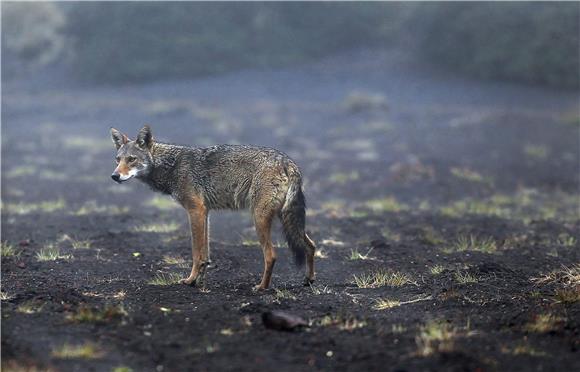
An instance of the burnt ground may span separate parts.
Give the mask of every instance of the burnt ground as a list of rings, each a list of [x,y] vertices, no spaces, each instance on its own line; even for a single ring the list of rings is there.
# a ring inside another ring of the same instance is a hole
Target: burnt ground
[[[54,78],[13,79],[2,84],[2,370],[122,371],[247,370],[580,370],[579,143],[577,93],[457,78],[419,66],[393,52],[362,51],[299,67],[268,71],[244,71],[219,77],[116,87],[78,87]],[[213,264],[202,289],[170,283],[187,274],[191,258],[186,215],[167,198],[134,181],[118,186],[111,181],[114,152],[107,129],[112,125],[133,135],[143,123],[150,123],[158,140],[202,146],[217,143],[250,143],[276,147],[290,154],[302,167],[309,206],[307,228],[319,247],[316,284],[310,288],[301,286],[302,270],[296,269],[277,229],[273,238],[280,244],[271,290],[255,294],[251,288],[261,278],[262,256],[247,212],[217,212],[212,215],[211,247]],[[262,312],[280,309],[307,319],[311,326],[294,332],[269,331],[261,323]]]

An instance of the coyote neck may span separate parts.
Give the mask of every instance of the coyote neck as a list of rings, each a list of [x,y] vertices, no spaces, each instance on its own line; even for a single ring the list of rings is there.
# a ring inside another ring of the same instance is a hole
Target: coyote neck
[[[149,165],[150,169],[146,176],[141,179],[155,190],[167,194],[172,194],[178,186],[175,181],[179,178],[177,177],[178,169],[178,163],[180,158],[186,149],[185,147],[174,145],[159,143],[153,143],[151,150],[151,161]]]

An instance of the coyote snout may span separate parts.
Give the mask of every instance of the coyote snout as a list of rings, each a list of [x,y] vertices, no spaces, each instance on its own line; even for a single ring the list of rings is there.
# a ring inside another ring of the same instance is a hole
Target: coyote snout
[[[286,154],[271,148],[251,146],[219,145],[206,148],[197,148],[167,144],[154,141],[149,126],[144,126],[133,141],[113,127],[110,134],[117,149],[116,161],[118,165],[111,176],[114,181],[120,183],[135,177],[148,184],[156,191],[171,195],[187,211],[191,228],[193,265],[189,276],[181,282],[192,285],[202,283],[209,261],[209,211],[213,209],[250,209],[264,256],[264,274],[256,289],[265,289],[269,287],[273,268],[276,261],[276,253],[270,236],[273,219],[277,217],[281,220],[288,245],[294,254],[296,263],[300,266],[306,259],[307,267],[305,285],[314,281],[314,261],[315,245],[305,232],[305,199],[302,187],[302,177],[298,167]]]

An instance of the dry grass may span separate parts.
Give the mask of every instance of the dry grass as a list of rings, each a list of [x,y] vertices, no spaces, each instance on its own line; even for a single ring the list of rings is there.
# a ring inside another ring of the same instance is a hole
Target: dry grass
[[[384,310],[400,306],[401,302],[397,300],[387,299],[378,299],[373,307],[374,310]]]
[[[537,284],[545,285],[546,284],[559,284],[565,287],[580,287],[580,263],[576,263],[568,267],[564,265],[559,270],[555,270],[536,278],[530,279]]]
[[[323,239],[321,242],[321,244],[325,245],[336,246],[344,246],[345,244],[345,242],[332,238],[328,238],[330,239]]]
[[[2,360],[1,367],[2,372],[56,372],[54,369],[46,367],[42,367],[29,360],[25,361],[18,361],[13,359],[7,360],[8,358]]]
[[[578,242],[576,238],[567,234],[563,233],[565,234],[560,234],[558,237],[557,243],[562,246],[565,247],[574,247],[576,246]]]
[[[443,238],[441,234],[440,234],[431,227],[427,227],[422,230],[422,240],[427,243],[434,246],[440,245],[445,243],[445,239]]]
[[[403,301],[388,299],[380,299],[376,301],[374,306],[373,307],[374,310],[384,310],[404,305],[415,303],[432,299],[431,295],[426,297],[420,298],[419,298],[412,300],[407,301]]]
[[[542,193],[534,189],[521,189],[516,194],[510,195],[497,194],[487,198],[481,199],[468,198],[454,201],[449,204],[439,208],[440,213],[449,217],[458,218],[468,215],[480,215],[519,220],[526,223],[539,219],[545,220],[574,221],[578,220],[578,194],[560,192],[546,193]]]
[[[471,170],[467,168],[463,168],[453,167],[450,171],[452,175],[457,178],[476,183],[482,183],[490,185],[493,185],[493,179],[490,177],[483,176],[479,173],[475,171]]]
[[[21,303],[17,308],[16,311],[20,313],[27,314],[34,314],[39,312],[43,310],[44,304],[37,301],[32,300]]]
[[[412,280],[410,276],[404,273],[384,270],[378,270],[376,271],[359,275],[353,275],[354,284],[359,288],[376,288],[386,286],[399,287],[408,284],[416,284],[416,282]]]
[[[258,240],[251,238],[243,238],[241,243],[243,246],[254,247],[258,247],[260,246],[260,242]]]
[[[78,323],[104,323],[112,321],[112,320],[121,318],[129,314],[127,312],[123,306],[119,304],[120,305],[107,305],[101,309],[82,306],[77,309],[77,311],[66,317],[70,321]]]
[[[293,301],[297,299],[295,295],[293,293],[286,289],[275,289],[274,295],[275,299],[279,301],[284,300],[291,300]]]
[[[23,166],[19,166],[13,167],[4,174],[4,177],[9,178],[13,178],[27,176],[35,174],[37,171],[36,167],[32,165],[21,165]]]
[[[56,349],[52,351],[51,355],[56,358],[63,359],[96,359],[102,357],[104,354],[95,344],[91,343],[86,343],[82,345],[72,345],[67,343]]]
[[[373,248],[371,248],[364,254],[359,252],[358,247],[353,250],[352,249],[350,254],[347,258],[350,260],[370,260],[374,259],[370,257],[370,253],[372,252]]]
[[[527,323],[524,327],[526,331],[534,333],[546,333],[559,330],[565,325],[566,319],[562,317],[551,314],[537,314],[531,322]]]
[[[402,324],[393,324],[391,327],[391,332],[394,334],[401,334],[407,331],[407,328]]]
[[[363,319],[355,318],[357,317],[338,315],[333,315],[329,314],[317,320],[311,321],[310,326],[314,325],[324,327],[336,327],[340,330],[345,331],[353,331],[367,326],[367,321]]]
[[[163,257],[163,263],[167,265],[175,266],[178,268],[187,268],[189,265],[185,259],[181,257],[175,256],[166,255],[164,256]]]
[[[112,369],[112,372],[133,372],[133,369],[127,366],[117,366]]]
[[[401,235],[398,233],[393,232],[392,230],[387,227],[385,227],[381,229],[381,234],[383,237],[384,238],[391,241],[398,242],[401,240]]]
[[[154,275],[156,276],[147,283],[150,285],[166,286],[171,285],[178,284],[181,279],[181,276],[175,273],[157,273],[159,274]]]
[[[329,294],[333,293],[331,289],[327,286],[320,286],[312,285],[311,283],[310,287],[312,291],[313,294],[318,295],[325,294]]]
[[[417,354],[421,356],[425,357],[442,352],[450,352],[454,350],[454,340],[458,335],[458,331],[446,323],[439,321],[432,321],[421,327],[419,333],[415,339],[418,349]]]
[[[63,242],[66,241],[70,242],[70,243],[74,249],[87,249],[91,248],[92,244],[93,243],[89,240],[82,240],[76,239],[72,237],[67,234],[65,234],[60,237],[59,241]]]
[[[523,151],[525,155],[531,158],[539,160],[543,160],[547,158],[549,153],[549,150],[547,146],[543,145],[526,144],[523,148]]]
[[[479,278],[471,273],[459,271],[454,274],[455,281],[460,284],[477,283],[479,282]]]
[[[575,287],[567,288],[560,288],[555,291],[554,298],[555,302],[559,304],[570,305],[580,302],[580,285]]]
[[[527,343],[523,343],[512,348],[510,348],[505,346],[500,349],[503,354],[518,355],[525,355],[535,357],[540,357],[548,355],[546,352],[536,349]]]
[[[330,175],[330,181],[341,185],[347,184],[348,182],[352,182],[358,180],[360,176],[358,172],[356,171],[352,171],[349,173],[334,173]]]

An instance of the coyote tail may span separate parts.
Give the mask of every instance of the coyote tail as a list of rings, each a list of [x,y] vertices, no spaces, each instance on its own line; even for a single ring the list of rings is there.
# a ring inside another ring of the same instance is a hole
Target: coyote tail
[[[305,259],[305,254],[309,248],[305,232],[305,212],[306,208],[305,197],[302,188],[302,181],[299,174],[292,174],[290,177],[290,185],[287,193],[285,202],[280,213],[283,229],[288,245],[295,257],[295,262],[297,266],[303,266]]]

